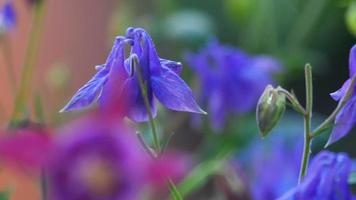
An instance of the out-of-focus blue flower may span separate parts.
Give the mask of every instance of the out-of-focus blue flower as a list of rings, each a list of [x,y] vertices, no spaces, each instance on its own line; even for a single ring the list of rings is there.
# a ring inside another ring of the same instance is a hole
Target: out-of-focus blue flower
[[[147,163],[148,158],[133,134],[121,127],[116,125],[102,123],[98,120],[94,121],[86,121],[64,129],[61,136],[57,140],[52,153],[47,169],[49,183],[50,199],[57,200],[80,200],[84,199],[89,200],[129,200],[138,199],[139,192],[143,185],[145,167]]]
[[[349,133],[349,132],[353,127],[356,121],[356,93],[354,92],[346,104],[338,114],[335,120],[335,124],[329,139],[327,143],[327,146],[337,141]],[[343,85],[340,89],[335,92],[330,94],[332,98],[336,101],[340,101],[344,96],[351,82],[352,77],[356,75],[356,45],[354,45],[351,50],[350,52],[349,61],[349,65],[350,77]]]
[[[143,98],[140,91],[137,72],[137,67],[141,67],[143,81],[145,82],[146,87],[146,91],[153,115],[156,116],[156,107],[154,101],[154,97],[167,108],[178,111],[185,111],[197,113],[205,113],[197,104],[189,87],[179,76],[182,67],[180,63],[160,58],[157,53],[153,42],[148,33],[143,28],[128,28],[126,35],[117,37],[110,54],[105,64],[96,67],[98,71],[96,75],[79,90],[61,111],[69,111],[83,108],[98,100],[100,105],[104,107],[110,105],[118,103],[117,101],[121,101],[126,100],[127,112],[127,116],[136,122],[147,121],[148,117]],[[125,56],[125,45],[131,46],[131,51],[128,57]],[[138,59],[139,66],[134,66],[133,59]]]
[[[266,85],[272,82],[271,73],[281,70],[280,64],[276,59],[266,56],[250,56],[238,49],[228,46],[221,45],[216,41],[211,42],[197,54],[188,54],[187,60],[199,76],[201,89],[200,94],[200,99],[202,103],[208,106],[208,111],[211,117],[211,121],[215,129],[222,128],[226,120],[227,114],[240,114],[255,108],[257,102],[259,97]]]
[[[353,197],[350,189],[347,182],[351,168],[351,160],[346,154],[342,153],[335,153],[324,151],[317,154],[312,161],[308,171],[302,183],[295,188],[291,190],[282,197],[281,196],[280,200],[294,199],[292,200],[321,200],[319,199],[328,200],[351,200]]]
[[[238,160],[246,177],[249,182],[249,186],[252,198],[255,200],[274,200],[296,185],[298,181],[298,173],[300,165],[300,160],[302,152],[302,137],[298,134],[298,128],[294,129],[291,126],[289,130],[281,131],[279,130],[266,139],[262,140],[258,138],[250,144],[248,148],[240,153]],[[290,129],[291,130],[296,133],[291,134]]]
[[[12,1],[8,0],[7,0],[3,6],[0,11],[0,34],[3,34],[11,30],[15,26],[16,22],[16,14],[14,10]]]

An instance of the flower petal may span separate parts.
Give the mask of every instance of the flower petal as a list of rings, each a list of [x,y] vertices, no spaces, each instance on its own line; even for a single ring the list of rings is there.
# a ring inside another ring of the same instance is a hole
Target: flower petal
[[[194,98],[191,90],[185,82],[176,74],[170,70],[162,71],[162,74],[159,76],[152,76],[151,79],[152,83],[151,83],[154,94],[161,103],[166,107],[173,110],[180,111],[184,111],[197,113],[206,114],[206,112],[201,109],[196,102]]]
[[[252,66],[255,68],[264,70],[265,72],[272,73],[278,73],[282,71],[283,70],[282,65],[277,59],[275,59],[272,57],[261,55],[263,56],[257,56],[252,59]]]
[[[349,65],[350,77],[352,77],[356,72],[356,45],[355,45],[351,48],[349,58]]]
[[[109,71],[105,69],[102,69],[91,79],[82,87],[79,89],[69,102],[60,112],[70,111],[73,110],[80,109],[86,107],[92,103],[98,95],[100,92],[104,83],[106,82],[108,74]]]
[[[222,130],[222,127],[223,129],[226,118],[226,114],[227,109],[225,109],[223,99],[223,95],[221,90],[216,90],[210,95],[209,106],[210,116],[212,124],[213,124],[213,128],[218,131]]]
[[[0,153],[2,164],[5,164],[16,169],[23,170],[30,172],[38,173],[45,165],[50,155],[51,150],[52,146],[52,139],[49,134],[47,130],[42,130],[17,130],[13,132],[8,133],[0,138]]]
[[[124,89],[123,91],[126,95],[127,93],[128,105],[128,110],[127,117],[136,122],[141,122],[148,121],[149,119],[146,106],[145,105],[138,82],[137,77],[134,77],[127,80],[126,81],[124,85]],[[153,100],[153,95],[151,87],[147,87],[147,91],[148,99],[150,103],[151,110],[153,117],[156,117],[157,111],[155,104]]]
[[[332,144],[340,139],[349,133],[349,132],[353,127],[356,121],[356,97],[354,94],[349,100],[344,107],[339,113],[336,117],[334,127],[328,141],[326,145],[326,147]]]
[[[339,101],[345,94],[351,82],[351,79],[348,79],[343,85],[340,89],[332,93],[330,93],[330,95],[335,101]]]
[[[164,67],[168,68],[174,72],[178,75],[180,75],[182,70],[182,64],[179,62],[177,62],[165,59],[160,58],[160,62],[162,67],[164,68]]]
[[[143,43],[143,50],[142,54],[144,54],[148,53],[148,57],[149,67],[150,73],[153,74],[157,75],[161,73],[161,65],[155,46],[152,39],[148,33],[144,30],[140,28],[135,29],[136,33],[140,35]],[[135,42],[141,42],[136,40]]]
[[[124,47],[127,41],[122,39],[120,43],[116,44],[115,55],[115,59],[112,60],[109,67],[110,71],[108,75],[107,81],[103,87],[102,93],[100,96],[99,101],[100,107],[103,111],[103,113],[109,113],[114,115],[116,114],[121,115],[127,102],[126,95],[123,90],[124,81],[128,78],[129,74],[125,67],[125,62]]]

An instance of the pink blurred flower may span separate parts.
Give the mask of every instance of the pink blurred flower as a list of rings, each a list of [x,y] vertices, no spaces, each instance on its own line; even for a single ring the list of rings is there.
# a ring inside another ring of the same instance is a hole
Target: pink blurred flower
[[[22,129],[19,130],[3,132],[2,136],[0,139],[0,152],[1,162],[4,164],[19,170],[25,170],[26,172],[37,173],[45,164],[48,160],[52,147],[52,138],[48,130],[40,129]]]
[[[174,152],[171,152],[164,154],[156,160],[152,160],[147,169],[147,180],[149,181],[150,185],[156,188],[161,189],[165,187],[167,187],[167,183],[168,179],[172,180],[174,182],[179,182],[184,176],[188,171],[190,164],[189,160],[186,155],[179,153]]]

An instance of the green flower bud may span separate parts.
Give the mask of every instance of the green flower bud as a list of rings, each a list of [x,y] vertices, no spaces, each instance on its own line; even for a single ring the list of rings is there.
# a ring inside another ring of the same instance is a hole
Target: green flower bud
[[[279,91],[270,85],[268,85],[265,89],[258,102],[256,110],[256,117],[257,123],[261,136],[264,137],[272,130],[282,117],[285,110],[286,104],[285,95],[277,92]]]
[[[350,5],[346,13],[346,23],[348,28],[353,35],[356,36],[356,1],[353,1]]]

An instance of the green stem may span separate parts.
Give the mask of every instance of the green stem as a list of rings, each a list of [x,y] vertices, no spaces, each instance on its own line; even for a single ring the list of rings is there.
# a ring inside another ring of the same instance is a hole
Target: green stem
[[[139,64],[137,59],[133,59],[135,63],[134,64],[136,67],[138,80],[141,93],[141,94],[143,98],[147,113],[148,113],[149,121],[152,131],[154,147],[155,147],[156,154],[159,155],[161,150],[159,149],[161,149],[156,127],[151,109],[150,103],[147,94],[147,89],[142,76],[142,70],[140,65]]]
[[[341,100],[339,102],[337,106],[330,116],[326,119],[313,131],[312,136],[313,137],[315,137],[321,134],[322,133],[331,126],[334,121],[336,116],[345,105],[353,93],[355,84],[356,84],[356,76],[353,76],[351,80],[350,84],[345,94]]]
[[[134,56],[133,60],[132,58],[133,62],[132,64],[136,67],[133,68],[137,70],[137,75],[140,89],[142,97],[143,97],[147,113],[148,113],[149,121],[152,131],[154,145],[155,147],[155,151],[153,152],[150,147],[146,144],[140,133],[137,133],[141,142],[151,156],[155,159],[159,157],[161,152],[161,148],[160,143],[155,124],[151,109],[150,104],[147,93],[147,85],[145,84],[143,79],[141,66],[139,65],[138,58]],[[167,176],[168,185],[171,192],[171,197],[176,200],[182,200],[181,194],[180,194],[171,178]]]
[[[3,47],[2,47],[5,63],[6,61],[6,65],[9,83],[13,94],[15,97],[17,84],[16,80],[16,77],[14,69],[13,58],[12,53],[11,46],[9,43],[9,38],[5,36],[2,37],[1,40]]]
[[[31,83],[32,79],[35,69],[36,64],[36,60],[38,53],[38,49],[42,33],[43,18],[45,9],[44,3],[40,3],[35,5],[34,10],[33,24],[31,29],[31,33],[28,46],[27,51],[22,70],[21,75],[21,79],[19,89],[15,99],[15,105],[12,117],[11,118],[10,125],[18,122],[21,118],[21,113],[25,108],[25,104],[29,97],[29,93],[31,89]]]
[[[277,89],[279,93],[280,93],[284,94],[291,103],[293,108],[298,112],[304,115],[306,115],[306,112],[302,105],[301,105],[295,95],[292,94],[288,91],[280,87],[277,88]]]
[[[308,63],[305,67],[305,74],[306,94],[306,112],[304,116],[304,146],[301,165],[300,169],[299,178],[299,183],[301,183],[306,173],[311,151],[310,148],[312,138],[311,133],[311,120],[312,114],[313,98],[313,94],[312,73],[312,68]]]

